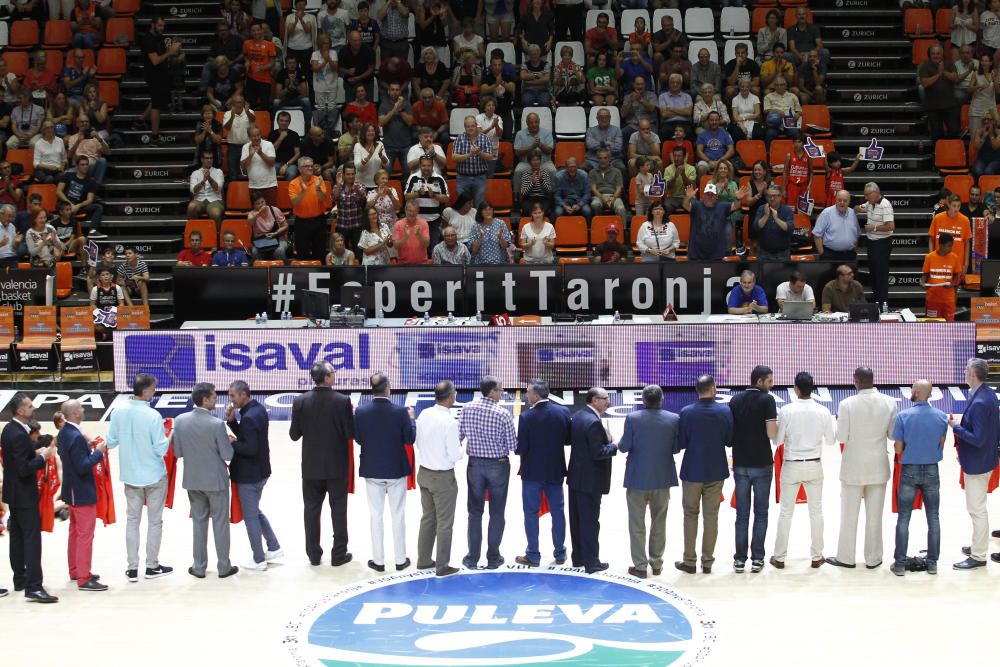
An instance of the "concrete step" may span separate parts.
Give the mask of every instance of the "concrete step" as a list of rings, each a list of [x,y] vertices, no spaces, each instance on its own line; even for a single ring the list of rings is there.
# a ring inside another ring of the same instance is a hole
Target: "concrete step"
[[[847,72],[875,71],[879,72],[889,70],[900,69],[910,64],[910,54],[903,55],[898,53],[884,55],[868,52],[862,56],[854,55],[839,55],[835,53],[830,58],[830,69],[834,71]]]
[[[186,207],[188,202],[177,197],[146,197],[138,196],[113,196],[104,198],[104,209],[105,217],[121,216],[125,217],[138,216],[159,216],[180,217],[185,215]]]
[[[164,179],[185,179],[192,160],[187,160],[175,160],[168,162],[164,162],[148,160],[143,163],[109,165],[109,174],[115,178],[133,178],[137,180]]]
[[[919,144],[921,138],[927,134],[927,125],[921,117],[907,120],[897,120],[893,121],[873,120],[844,121],[834,120],[833,125],[833,133],[835,137],[853,136],[868,137],[900,137],[909,136],[918,142],[918,151],[925,150]]]
[[[824,39],[824,44],[828,45],[835,40],[854,40],[865,39],[878,40],[893,40],[901,35],[899,22],[884,21],[879,23],[869,23],[862,25],[846,23],[836,20],[828,24],[820,26],[821,34]]]
[[[108,216],[103,219],[102,226],[115,229],[132,230],[136,232],[151,229],[157,229],[165,232],[170,231],[182,234],[187,221],[186,216],[159,216],[155,217],[119,216]]]
[[[878,85],[871,87],[856,84],[851,85],[845,81],[845,85],[839,85],[833,95],[836,101],[842,104],[852,103],[875,104],[898,104],[906,102],[916,101],[916,86],[895,85],[891,87],[883,85]]]
[[[896,86],[901,85],[916,86],[915,69],[908,66],[904,67],[900,66],[895,68],[883,69],[864,69],[852,68],[832,69],[828,72],[827,79],[832,89],[838,89],[843,85],[854,85],[871,84],[875,86],[884,85]]]

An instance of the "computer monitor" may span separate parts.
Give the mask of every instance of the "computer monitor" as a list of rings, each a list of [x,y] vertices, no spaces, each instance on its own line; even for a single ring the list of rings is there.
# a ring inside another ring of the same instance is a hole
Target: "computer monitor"
[[[849,309],[849,321],[854,322],[880,322],[880,312],[879,305],[875,303],[860,302],[850,304]]]
[[[322,320],[329,319],[330,315],[330,301],[329,294],[325,292],[309,290],[300,290],[298,294],[301,304],[301,309],[302,315],[312,320]]]
[[[373,310],[375,305],[375,289],[371,286],[345,286],[340,287],[340,295],[341,305],[346,308],[351,308],[358,306],[367,311]]]

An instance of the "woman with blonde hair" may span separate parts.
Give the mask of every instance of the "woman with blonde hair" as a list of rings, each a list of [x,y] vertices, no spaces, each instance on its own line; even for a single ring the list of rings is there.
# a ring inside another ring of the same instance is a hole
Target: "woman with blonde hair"
[[[375,188],[368,192],[367,197],[368,205],[374,207],[379,214],[379,221],[391,227],[399,218],[400,201],[396,189],[388,184],[390,174],[381,168],[374,176]]]

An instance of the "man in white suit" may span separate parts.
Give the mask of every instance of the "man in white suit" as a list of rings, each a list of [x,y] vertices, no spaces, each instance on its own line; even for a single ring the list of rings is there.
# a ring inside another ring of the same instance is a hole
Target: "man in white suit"
[[[882,522],[887,483],[890,477],[888,450],[896,414],[896,402],[873,388],[873,371],[863,365],[856,369],[853,377],[858,393],[839,404],[836,439],[844,444],[840,476],[842,497],[840,534],[836,557],[826,559],[829,564],[847,568],[855,568],[858,517],[862,500],[864,501],[866,518],[864,549],[864,558],[867,569],[874,569],[882,565],[883,555]]]

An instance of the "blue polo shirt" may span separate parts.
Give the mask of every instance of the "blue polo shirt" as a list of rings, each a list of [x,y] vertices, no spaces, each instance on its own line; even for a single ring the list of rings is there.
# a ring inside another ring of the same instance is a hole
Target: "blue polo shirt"
[[[941,439],[946,436],[948,425],[946,413],[933,407],[926,401],[914,403],[912,407],[898,413],[893,431],[893,439],[904,442],[905,447],[901,459],[901,464],[917,464],[921,465],[936,464],[942,460],[943,454]]]
[[[681,409],[677,442],[677,451],[685,450],[679,476],[681,480],[699,483],[711,483],[726,479],[729,475],[729,469],[726,448],[732,444],[733,432],[733,417],[729,408],[717,402],[712,398],[701,398],[695,403]]]
[[[727,299],[727,307],[734,308],[744,307],[754,301],[759,305],[764,306],[768,306],[768,301],[765,292],[759,284],[755,284],[754,288],[749,295],[745,294],[741,285],[736,284],[730,292]]]

